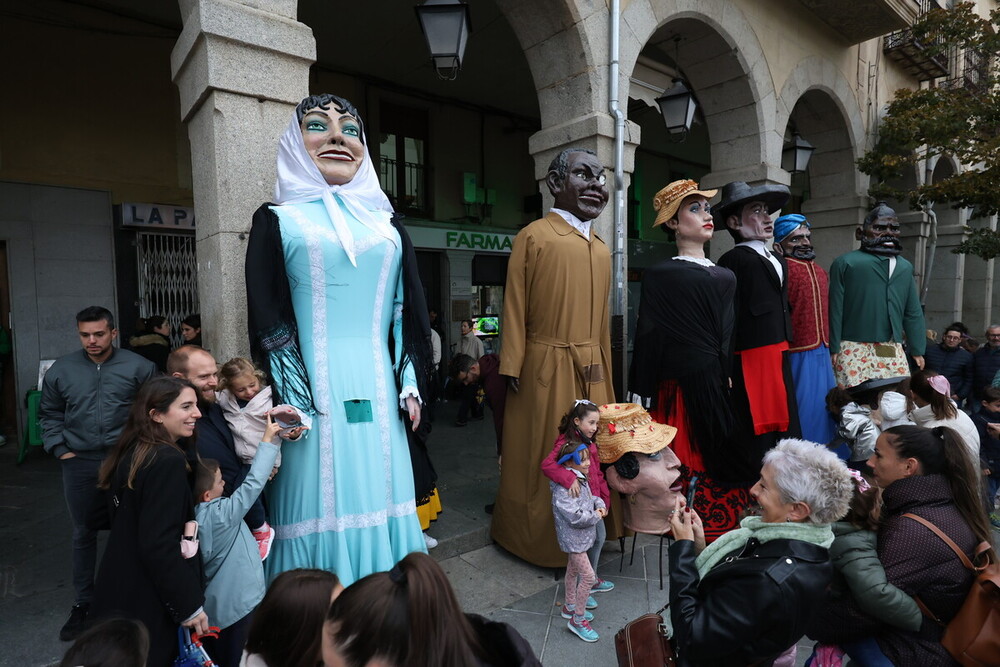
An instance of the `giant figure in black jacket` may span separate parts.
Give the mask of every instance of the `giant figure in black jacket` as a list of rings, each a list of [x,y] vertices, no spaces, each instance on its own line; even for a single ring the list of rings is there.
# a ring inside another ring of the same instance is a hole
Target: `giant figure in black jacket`
[[[788,304],[785,260],[768,249],[774,231],[770,215],[785,205],[789,197],[789,188],[779,185],[750,186],[742,182],[732,182],[723,187],[721,201],[712,211],[717,229],[724,225],[738,244],[719,259],[718,264],[733,271],[737,278],[736,315],[734,338],[736,359],[732,376],[735,424],[732,451],[745,463],[745,480],[754,481],[759,470],[761,455],[774,445],[780,436],[798,436],[800,432],[793,384],[787,356],[792,333]]]

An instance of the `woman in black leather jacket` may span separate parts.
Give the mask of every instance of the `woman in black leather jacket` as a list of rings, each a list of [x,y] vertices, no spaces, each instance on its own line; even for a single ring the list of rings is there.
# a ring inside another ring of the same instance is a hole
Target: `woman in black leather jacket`
[[[786,439],[765,455],[760,479],[749,492],[761,507],[761,515],[744,518],[739,529],[726,533],[706,549],[700,517],[679,498],[670,522],[676,542],[670,546],[670,597],[674,644],[680,665],[767,665],[801,639],[813,609],[821,603],[833,572],[827,549],[834,539],[829,524],[846,513],[854,484],[843,462],[824,446],[800,440]]]

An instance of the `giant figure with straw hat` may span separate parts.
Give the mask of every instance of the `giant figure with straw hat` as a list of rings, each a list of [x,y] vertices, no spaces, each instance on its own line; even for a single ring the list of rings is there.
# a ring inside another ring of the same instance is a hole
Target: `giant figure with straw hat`
[[[803,438],[818,443],[829,443],[835,435],[835,423],[826,408],[825,397],[828,391],[836,385],[829,354],[828,275],[815,261],[815,252],[811,240],[810,223],[800,213],[780,216],[775,222],[773,251],[784,257],[788,270],[788,297],[792,323],[793,335],[789,356],[794,383],[800,423]]]
[[[718,191],[702,189],[692,180],[678,180],[667,185],[654,196],[655,223],[677,246],[677,255],[644,271],[629,383],[629,389],[657,421],[678,428],[672,446],[681,464],[682,491],[687,494],[695,485],[692,504],[704,521],[708,541],[735,527],[749,499],[746,467],[732,451],[731,438],[733,421],[729,384],[732,368],[732,343],[736,278],[731,270],[713,264],[705,255],[704,245],[712,238],[714,227],[709,201]]]
[[[792,333],[788,304],[788,269],[784,258],[768,250],[774,227],[770,215],[785,205],[791,194],[786,186],[767,184],[751,186],[743,182],[733,182],[723,186],[721,202],[715,205],[712,212],[718,226],[725,225],[737,245],[720,257],[718,264],[733,271],[737,278],[736,319],[734,334],[736,361],[733,370],[733,406],[735,414],[734,453],[744,467],[745,480],[752,483],[758,476],[763,454],[774,446],[780,437],[799,437],[799,428],[793,383],[787,356]]]
[[[675,427],[654,422],[647,411],[637,404],[617,403],[599,406],[600,418],[596,440],[602,464],[611,464],[604,473],[610,487],[626,496],[622,505],[624,525],[630,530],[647,534],[661,535],[670,531],[670,512],[675,506],[675,495],[681,491],[679,480],[681,463],[669,446],[679,430]]]

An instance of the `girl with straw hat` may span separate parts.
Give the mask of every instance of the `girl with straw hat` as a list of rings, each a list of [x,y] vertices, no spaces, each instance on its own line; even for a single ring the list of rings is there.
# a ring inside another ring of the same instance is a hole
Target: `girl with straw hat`
[[[712,237],[715,226],[708,202],[718,191],[701,189],[694,180],[677,180],[656,193],[653,204],[657,214],[653,227],[661,227],[677,246],[677,256],[646,269],[643,281],[629,387],[657,422],[674,425],[678,430],[671,447],[682,463],[682,477],[685,493],[695,484],[694,506],[705,519],[705,533],[709,541],[736,526],[740,512],[749,502],[745,471],[739,470],[738,459],[727,447],[732,421],[729,393],[736,278],[730,270],[714,265],[705,255],[705,245]]]

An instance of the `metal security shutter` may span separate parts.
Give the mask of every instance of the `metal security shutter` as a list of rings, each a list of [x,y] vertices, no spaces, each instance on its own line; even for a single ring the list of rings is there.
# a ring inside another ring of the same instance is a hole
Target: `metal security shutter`
[[[181,234],[141,232],[137,235],[137,249],[139,285],[139,316],[164,315],[171,324],[171,341],[174,347],[181,345],[180,321],[189,314],[199,312],[197,285],[197,265],[195,247],[195,238],[193,234]]]

